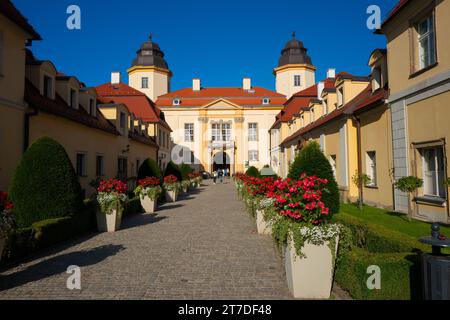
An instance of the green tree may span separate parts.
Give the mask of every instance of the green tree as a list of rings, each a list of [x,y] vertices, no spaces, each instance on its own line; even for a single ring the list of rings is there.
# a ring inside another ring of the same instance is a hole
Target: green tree
[[[327,187],[328,192],[324,193],[323,198],[324,205],[330,209],[330,213],[333,214],[338,213],[340,205],[339,198],[339,192],[338,187],[331,165],[323,153],[319,144],[315,141],[311,141],[306,145],[296,157],[293,163],[291,164],[288,177],[294,180],[298,180],[303,173],[309,176],[316,176],[320,178],[326,179],[329,181]]]
[[[258,177],[260,176],[259,171],[256,167],[252,166],[251,167],[250,166],[246,172],[246,175],[253,177]]]
[[[183,180],[188,180],[188,174],[192,173],[194,171],[188,164],[182,163],[178,166],[182,176]]]
[[[138,180],[145,179],[143,178],[150,177],[156,177],[160,179],[162,178],[162,173],[158,163],[154,160],[148,157],[141,165],[138,172]]]
[[[24,154],[19,165],[16,170],[9,190],[11,199],[14,203],[17,222],[18,227],[28,227],[35,222],[53,218],[66,217],[76,214],[83,207],[83,200],[81,187],[71,162],[64,148],[56,141],[47,137],[42,137],[32,144]]]
[[[357,169],[355,173],[352,177],[352,181],[354,185],[358,188],[359,192],[358,206],[362,211],[364,202],[362,188],[370,183],[373,180],[366,174],[359,174]]]
[[[183,179],[182,174],[178,166],[179,165],[177,165],[171,161],[167,164],[165,171],[164,172],[164,177],[166,177],[170,175],[173,175],[177,177],[178,181],[180,181],[180,183]]]

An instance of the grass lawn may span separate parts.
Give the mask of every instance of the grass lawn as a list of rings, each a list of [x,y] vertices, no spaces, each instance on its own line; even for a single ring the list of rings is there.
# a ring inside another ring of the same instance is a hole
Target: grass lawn
[[[431,225],[432,224],[416,220],[409,221],[407,216],[400,213],[392,212],[377,208],[366,206],[365,205],[362,211],[354,204],[341,204],[341,212],[346,213],[350,215],[364,220],[372,224],[374,224],[399,232],[403,233],[417,239],[418,237],[427,236],[431,234]],[[450,238],[450,227],[441,226],[441,233]]]

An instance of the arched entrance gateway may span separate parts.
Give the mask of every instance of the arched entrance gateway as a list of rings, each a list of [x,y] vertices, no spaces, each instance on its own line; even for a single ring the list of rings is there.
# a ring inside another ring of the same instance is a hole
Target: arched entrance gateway
[[[216,171],[220,169],[223,170],[227,169],[228,173],[232,172],[231,171],[231,160],[229,155],[225,152],[221,151],[221,152],[216,153],[213,158],[213,163],[212,168],[213,166],[213,171]]]

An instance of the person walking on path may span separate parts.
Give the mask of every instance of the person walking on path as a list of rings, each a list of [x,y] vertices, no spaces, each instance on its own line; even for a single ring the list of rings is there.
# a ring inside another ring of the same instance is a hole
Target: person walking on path
[[[219,177],[219,182],[222,183],[223,183],[223,175],[224,173],[222,169],[219,169],[218,175]]]

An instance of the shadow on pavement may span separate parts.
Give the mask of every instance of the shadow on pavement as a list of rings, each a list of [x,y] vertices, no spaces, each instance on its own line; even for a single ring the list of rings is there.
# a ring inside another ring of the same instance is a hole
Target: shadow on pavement
[[[156,223],[167,218],[166,216],[159,216],[148,214],[141,214],[134,216],[123,221],[122,223],[121,230],[130,229],[135,227],[139,227],[145,225]]]
[[[83,267],[96,264],[111,256],[115,255],[119,252],[125,249],[122,245],[104,245],[92,249],[79,251],[60,255],[42,261],[30,266],[23,270],[9,275],[4,276],[0,275],[0,291],[9,289],[23,285],[32,282],[36,281],[62,273],[66,272],[68,267],[72,265]]]

